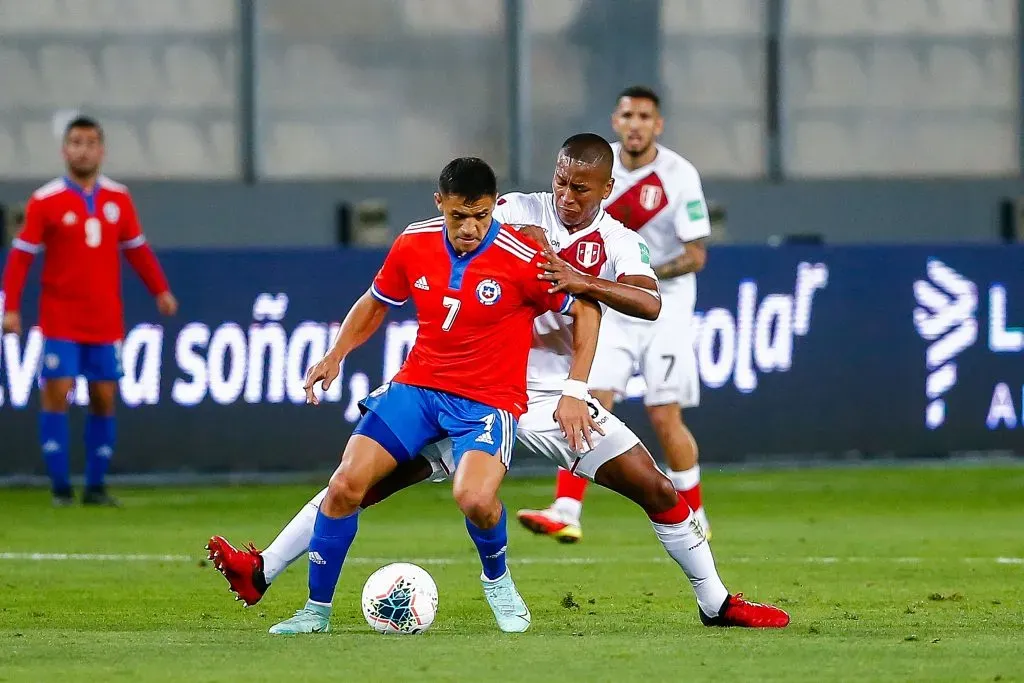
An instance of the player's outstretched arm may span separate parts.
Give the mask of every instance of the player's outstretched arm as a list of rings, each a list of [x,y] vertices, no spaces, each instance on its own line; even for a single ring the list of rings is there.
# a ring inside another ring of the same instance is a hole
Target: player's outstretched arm
[[[543,251],[548,262],[541,266],[544,271],[539,277],[554,284],[550,291],[554,292],[563,291],[602,303],[619,312],[629,316],[649,320],[657,320],[661,309],[661,300],[656,279],[642,275],[623,275],[618,282],[587,275],[577,270],[548,248]]]
[[[571,448],[578,452],[584,452],[592,447],[591,434],[595,431],[603,435],[603,431],[595,421],[591,410],[586,401],[588,395],[587,384],[595,355],[601,319],[601,308],[593,302],[576,299],[568,313],[574,318],[573,333],[573,355],[568,380],[554,415],[569,443]]]
[[[325,392],[339,375],[341,363],[350,352],[364,343],[374,334],[386,318],[388,305],[377,299],[368,291],[356,301],[344,319],[335,342],[324,358],[310,368],[307,372],[305,386],[307,402],[316,405],[320,402],[314,392],[314,386],[319,382]]]

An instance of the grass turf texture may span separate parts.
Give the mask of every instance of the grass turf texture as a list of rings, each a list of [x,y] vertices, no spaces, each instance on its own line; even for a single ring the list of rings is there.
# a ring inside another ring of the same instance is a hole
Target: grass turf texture
[[[756,600],[776,602],[791,612],[794,621],[786,631],[711,630],[700,626],[689,586],[663,553],[642,513],[612,494],[593,487],[588,495],[582,544],[567,547],[529,534],[511,520],[509,553],[515,578],[533,613],[533,627],[524,635],[499,634],[478,585],[479,563],[446,485],[420,485],[366,512],[337,593],[331,634],[289,638],[268,636],[266,629],[304,604],[306,561],[300,561],[278,580],[261,603],[248,611],[232,601],[223,579],[202,559],[205,539],[218,532],[237,543],[252,538],[264,546],[317,487],[311,486],[119,490],[125,509],[52,509],[41,491],[0,491],[0,554],[0,649],[0,681],[80,680],[137,681],[387,680],[408,681],[845,680],[1024,681],[1024,566],[1012,558],[1024,557],[1024,467],[818,470],[706,474],[705,487],[719,569],[728,586]],[[372,571],[388,561],[427,560],[440,592],[439,616],[430,632],[416,637],[379,636],[368,628],[358,606],[362,584]],[[548,503],[552,481],[513,479],[503,487],[509,510]],[[177,556],[170,560],[27,560],[21,553],[148,554]]]

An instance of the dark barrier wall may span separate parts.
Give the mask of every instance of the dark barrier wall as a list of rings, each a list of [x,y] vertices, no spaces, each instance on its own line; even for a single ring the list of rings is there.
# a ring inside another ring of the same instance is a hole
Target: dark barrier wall
[[[688,415],[707,462],[796,453],[841,456],[850,451],[920,454],[967,450],[1024,449],[1024,247],[713,248],[706,273],[700,275],[696,345],[704,388],[701,407]],[[324,352],[346,310],[364,290],[383,257],[381,252],[284,251],[271,253],[203,251],[161,254],[181,304],[181,314],[171,321],[159,320],[152,302],[134,276],[126,273],[126,310],[131,329],[124,343],[120,445],[113,469],[119,472],[328,470],[357,418],[356,401],[396,371],[416,333],[409,308],[395,312],[383,330],[345,362],[343,377],[319,408],[303,405],[302,377],[307,364]],[[22,338],[5,336],[0,357],[0,474],[43,472],[36,442],[36,373],[43,343],[37,329]],[[626,401],[620,412],[649,444],[655,443],[638,400]],[[26,301],[27,322],[34,321],[38,264]]]

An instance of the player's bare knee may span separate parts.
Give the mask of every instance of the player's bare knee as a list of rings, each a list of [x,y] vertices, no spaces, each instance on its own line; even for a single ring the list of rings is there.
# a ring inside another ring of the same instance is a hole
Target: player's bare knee
[[[647,406],[647,412],[653,428],[659,433],[663,433],[669,430],[682,428],[683,424],[681,407],[677,404],[663,404],[665,405]]]
[[[679,495],[671,481],[658,471],[657,476],[652,476],[649,484],[645,489],[645,500],[644,509],[650,514],[656,514],[670,510],[679,504]]]
[[[338,517],[354,513],[360,506],[367,493],[366,487],[354,481],[351,477],[337,470],[331,478],[326,495],[321,503],[321,510],[330,517]]]
[[[495,496],[487,492],[465,488],[453,488],[453,495],[459,508],[466,517],[478,527],[483,528],[491,528],[497,524],[501,515],[501,505]]]
[[[69,401],[69,394],[74,385],[74,380],[70,378],[55,378],[45,380],[43,384],[40,396],[41,408],[47,412],[67,412]]]

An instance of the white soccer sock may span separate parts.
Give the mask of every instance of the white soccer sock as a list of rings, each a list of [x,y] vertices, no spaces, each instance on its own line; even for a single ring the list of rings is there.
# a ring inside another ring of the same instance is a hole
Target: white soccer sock
[[[709,544],[702,534],[695,530],[691,516],[686,521],[676,524],[662,524],[651,522],[656,534],[670,556],[678,563],[691,583],[699,606],[708,617],[716,617],[729,594],[718,574]]]
[[[306,555],[313,532],[314,525],[319,507],[327,492],[326,487],[308,501],[262,553],[265,579],[269,584],[293,562]]]
[[[565,519],[570,521],[578,525],[580,520],[582,508],[582,502],[572,498],[566,497],[556,498],[551,508]]]
[[[689,469],[681,471],[677,471],[670,469],[666,469],[665,474],[671,481],[676,490],[681,491],[687,491],[697,486],[700,482],[700,466],[696,465]]]

